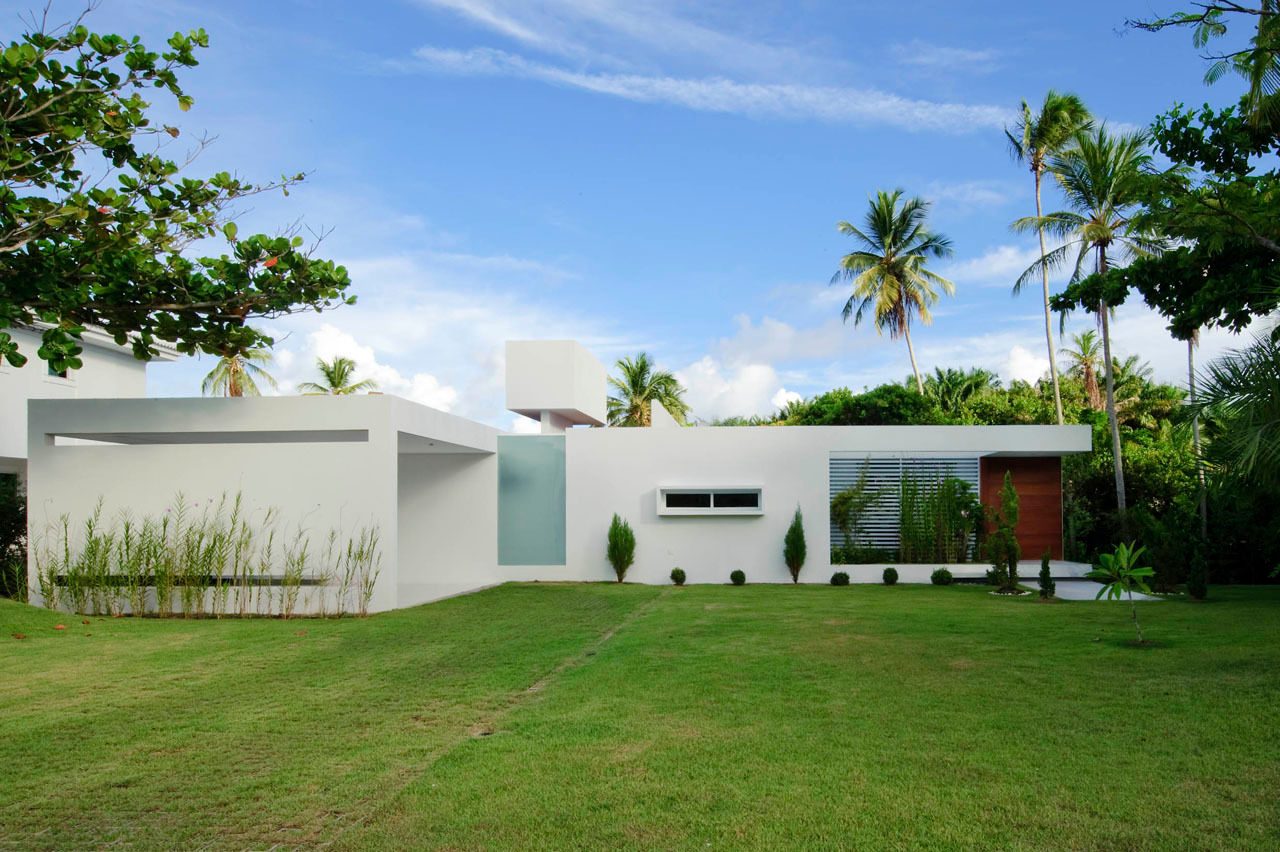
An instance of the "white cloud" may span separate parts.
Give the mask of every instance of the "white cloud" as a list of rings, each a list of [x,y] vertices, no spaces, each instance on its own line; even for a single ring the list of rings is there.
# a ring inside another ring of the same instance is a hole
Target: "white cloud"
[[[639,102],[672,104],[700,111],[737,114],[765,118],[810,119],[834,123],[880,123],[915,131],[927,130],[957,133],[1004,127],[1011,118],[1011,111],[996,106],[933,102],[905,98],[878,90],[784,83],[743,83],[721,77],[701,78],[582,72],[531,60],[501,50],[478,48],[464,51],[426,46],[414,51],[422,69],[450,73],[517,77],[604,94]]]
[[[792,402],[798,402],[803,399],[802,395],[793,391],[789,391],[784,387],[780,387],[777,393],[771,398],[770,403],[773,408],[779,410],[783,409]]]
[[[765,415],[778,409],[774,400],[791,398],[782,386],[776,370],[768,364],[745,364],[727,368],[716,359],[708,355],[683,369],[675,371],[676,376],[686,391],[685,400],[691,406],[694,417],[705,420],[734,416]]]
[[[891,51],[896,61],[901,64],[929,70],[951,72],[955,71],[988,72],[995,69],[998,52],[992,49],[971,49],[940,46],[918,39],[914,39],[908,42],[893,45]]]
[[[1044,355],[1035,355],[1025,347],[1021,345],[1015,345],[1009,351],[1008,357],[998,371],[1003,379],[1007,381],[1018,380],[1033,383],[1046,374],[1049,368],[1048,358]]]
[[[441,383],[439,379],[429,373],[419,372],[406,376],[394,367],[379,362],[373,349],[358,342],[354,336],[327,322],[308,335],[300,353],[287,348],[278,350],[275,355],[280,371],[281,392],[296,392],[297,384],[307,381],[318,381],[316,359],[331,361],[336,357],[346,357],[356,362],[353,381],[369,379],[376,382],[380,391],[400,396],[443,411],[449,411],[456,405],[459,395],[455,388]]]
[[[540,434],[541,430],[541,422],[522,415],[514,415],[506,429],[515,434]]]
[[[847,68],[845,60],[816,52],[813,45],[777,45],[730,33],[727,28],[744,20],[741,15],[726,14],[724,27],[717,27],[682,14],[689,6],[680,3],[592,0],[417,0],[419,5],[447,10],[488,30],[539,51],[616,67],[632,65],[626,57],[648,57],[658,54],[717,67],[771,74],[787,70]],[[699,9],[699,17],[705,20],[713,9]]]
[[[933,182],[926,187],[923,196],[926,200],[954,202],[964,206],[994,206],[1003,205],[1013,200],[1017,191],[1005,181],[965,181],[954,183]]]
[[[958,283],[972,284],[985,287],[1002,287],[1011,289],[1019,276],[1041,257],[1038,245],[1019,246],[1015,245],[1000,245],[990,249],[978,257],[951,263],[939,270],[939,274]],[[1062,277],[1062,273],[1051,271],[1050,278],[1051,283]],[[1051,251],[1062,243],[1050,241],[1046,243],[1047,250]],[[1040,273],[1036,272],[1035,277],[1038,283]]]

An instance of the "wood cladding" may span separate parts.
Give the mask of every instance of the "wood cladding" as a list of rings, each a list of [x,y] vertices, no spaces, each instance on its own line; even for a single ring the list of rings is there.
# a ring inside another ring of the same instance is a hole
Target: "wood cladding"
[[[1039,559],[1047,547],[1054,559],[1062,559],[1062,502],[1060,457],[1046,457],[982,457],[980,471],[980,498],[983,503],[994,507],[999,505],[999,494],[1006,472],[1011,473],[1013,485],[1019,496],[1019,521],[1014,531],[1020,546],[1023,559]]]

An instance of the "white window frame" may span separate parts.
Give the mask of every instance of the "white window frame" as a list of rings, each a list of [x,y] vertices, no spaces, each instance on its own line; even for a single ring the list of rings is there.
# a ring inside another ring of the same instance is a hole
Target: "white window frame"
[[[758,516],[764,514],[763,488],[758,485],[706,486],[673,486],[659,486],[656,490],[656,507],[658,516]],[[667,494],[709,494],[711,506],[707,507],[667,507]],[[757,507],[715,507],[715,498],[716,494],[743,494],[752,493],[757,494]]]

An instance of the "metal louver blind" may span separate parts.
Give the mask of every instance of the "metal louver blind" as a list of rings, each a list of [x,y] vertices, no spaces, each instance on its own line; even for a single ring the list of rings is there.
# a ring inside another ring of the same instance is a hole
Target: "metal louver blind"
[[[874,457],[860,458],[830,458],[829,463],[829,499],[859,482],[865,469],[867,487],[879,492],[880,498],[862,518],[858,545],[873,548],[896,549],[899,545],[900,484],[905,474],[925,482],[934,482],[950,477],[963,480],[970,484],[976,496],[979,492],[979,457],[935,458]],[[845,545],[841,531],[833,524],[830,530],[830,543],[833,548]]]

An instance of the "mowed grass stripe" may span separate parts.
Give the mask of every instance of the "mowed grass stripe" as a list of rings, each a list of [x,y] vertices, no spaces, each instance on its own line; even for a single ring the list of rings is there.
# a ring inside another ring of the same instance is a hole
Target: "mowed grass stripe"
[[[512,586],[363,620],[215,621],[88,619],[0,602],[0,622],[6,629],[0,649],[0,766],[7,767],[0,791],[0,837],[20,848],[89,848],[120,840],[139,848],[252,848],[316,844],[337,827],[366,813],[465,732],[611,629],[660,590],[638,586]]]
[[[448,753],[365,827],[343,836],[338,847],[354,849],[832,849],[863,848],[1082,849],[1275,848],[1280,842],[1273,801],[1280,790],[1280,676],[1280,589],[1216,589],[1214,603],[1161,602],[1140,607],[1155,648],[1134,649],[1124,607],[1090,602],[1050,604],[994,598],[978,587],[703,587],[676,590],[599,650],[589,665],[567,670],[541,698],[512,711],[494,736],[471,741]]]

